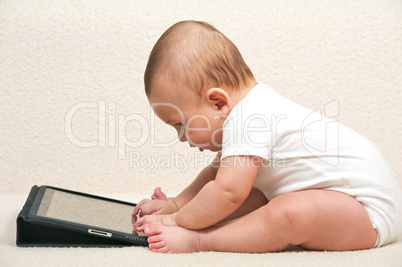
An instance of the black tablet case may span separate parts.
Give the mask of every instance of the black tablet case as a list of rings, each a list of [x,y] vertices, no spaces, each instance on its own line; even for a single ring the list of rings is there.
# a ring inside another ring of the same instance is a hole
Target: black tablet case
[[[71,224],[63,222],[57,222],[57,220],[35,219],[30,218],[29,213],[39,189],[37,185],[33,186],[23,207],[17,218],[17,233],[16,242],[17,246],[26,247],[117,247],[138,245],[143,246],[148,246],[147,237],[137,236],[125,234],[122,233],[115,238],[93,235],[82,229]],[[65,191],[70,191],[59,188],[49,187]],[[113,200],[109,199],[109,200],[119,202],[118,200]],[[89,195],[80,193],[80,194],[89,196]],[[93,197],[102,198],[95,196],[91,196]]]

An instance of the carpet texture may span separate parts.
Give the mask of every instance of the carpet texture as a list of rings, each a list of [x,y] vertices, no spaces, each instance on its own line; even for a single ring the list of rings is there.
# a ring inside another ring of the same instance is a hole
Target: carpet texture
[[[211,252],[206,252],[187,254],[163,254],[153,253],[144,247],[104,248],[24,248],[15,246],[16,228],[16,217],[26,199],[26,194],[1,194],[0,199],[2,206],[0,213],[0,266],[131,266],[327,266],[371,266],[375,267],[382,266],[401,266],[402,260],[402,238],[390,245],[375,249],[359,251],[335,252],[326,252],[308,251],[295,247],[289,247],[287,251],[274,253],[250,254]],[[105,196],[138,203],[146,195],[114,194],[109,194]]]

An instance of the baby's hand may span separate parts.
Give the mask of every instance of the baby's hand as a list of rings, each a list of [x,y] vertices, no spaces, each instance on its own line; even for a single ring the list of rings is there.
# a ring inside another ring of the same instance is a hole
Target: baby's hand
[[[136,205],[132,214],[132,223],[134,224],[137,220],[137,213],[141,217],[146,215],[155,214],[155,215],[160,214],[170,214],[174,213],[178,211],[176,204],[172,200],[167,198],[165,194],[161,191],[158,186],[152,196],[152,200],[146,198]]]
[[[157,224],[167,226],[177,226],[175,219],[176,215],[176,213],[172,214],[162,215],[147,215],[138,219],[138,221],[133,224],[133,231],[142,232],[143,232],[146,226],[150,224]]]

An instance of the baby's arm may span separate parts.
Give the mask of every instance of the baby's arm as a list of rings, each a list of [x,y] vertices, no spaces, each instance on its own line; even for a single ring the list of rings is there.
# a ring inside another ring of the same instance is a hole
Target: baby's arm
[[[176,213],[170,215],[144,216],[133,225],[135,231],[143,231],[146,225],[158,222],[168,226],[177,225],[189,229],[202,229],[208,227],[217,223],[231,214],[238,209],[248,196],[252,188],[253,183],[260,165],[261,158],[254,156],[234,156],[225,158],[220,162],[220,166],[215,179],[207,182],[193,199],[192,199]]]
[[[208,166],[202,170],[194,181],[177,196],[173,198],[166,198],[166,195],[163,199],[156,196],[157,191],[155,190],[152,200],[148,199],[145,199],[138,203],[133,212],[133,224],[136,220],[136,215],[140,213],[141,216],[146,215],[155,214],[171,214],[177,211],[188,203],[192,199],[196,196],[203,186],[215,178],[219,165],[220,153],[218,153],[213,162]],[[162,192],[158,192],[159,195],[163,194]]]
[[[195,180],[177,196],[173,200],[176,204],[179,210],[183,207],[195,197],[206,184],[215,179],[219,166],[220,159],[221,153],[219,152],[216,156],[214,160],[210,165],[206,167],[200,172]]]
[[[231,156],[223,159],[221,163],[215,179],[207,183],[191,201],[177,212],[173,219],[174,219],[177,225],[189,229],[202,229],[217,223],[228,216],[238,208],[242,204],[249,194],[251,190],[260,165],[261,158],[254,156]]]

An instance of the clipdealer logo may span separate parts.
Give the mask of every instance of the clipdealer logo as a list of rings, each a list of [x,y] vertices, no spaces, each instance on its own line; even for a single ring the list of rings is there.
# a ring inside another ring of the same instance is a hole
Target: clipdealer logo
[[[97,102],[91,102],[87,101],[78,103],[69,108],[65,116],[64,127],[66,138],[75,146],[83,148],[102,147],[117,147],[118,151],[118,159],[125,160],[128,148],[137,148],[143,146],[149,141],[152,147],[165,147],[172,146],[180,141],[176,138],[160,143],[157,142],[155,136],[155,115],[152,111],[149,118],[148,118],[142,114],[133,113],[128,115],[120,114],[115,114],[116,104],[112,102],[108,103],[104,100],[100,100]],[[94,140],[86,141],[79,138],[74,134],[73,126],[74,115],[80,111],[84,111],[89,109],[94,110],[97,114],[98,125],[97,134],[97,138]],[[135,123],[140,126],[136,132],[140,134],[139,138],[136,140],[130,140],[127,136],[127,127],[129,123]],[[167,103],[168,106],[177,109],[175,106]]]
[[[152,109],[155,105],[163,105],[174,109],[183,120],[184,115],[180,108],[170,103],[157,103],[151,107],[149,116],[137,113],[126,115],[116,113],[116,103],[100,100],[96,102],[84,101],[71,106],[66,113],[64,123],[65,134],[68,140],[74,145],[82,148],[105,147],[117,148],[118,159],[125,160],[128,153],[130,166],[138,167],[157,169],[161,165],[181,168],[190,166],[190,159],[176,153],[158,157],[143,155],[131,150],[146,145],[159,148],[172,146],[181,141],[174,135],[171,140],[165,140],[161,142],[156,141],[156,116]],[[319,108],[309,114],[300,123],[300,142],[306,152],[332,166],[337,166],[339,162],[339,123],[333,119],[339,115],[339,103],[337,99],[324,105],[324,112]],[[240,118],[234,125],[239,126],[244,139],[238,138],[238,129],[231,128],[232,121],[226,120],[229,130],[223,143],[235,140],[235,143],[240,140],[236,145],[242,146],[241,142],[246,142],[249,147],[267,147],[273,151],[269,151],[270,157],[280,159],[281,166],[285,166],[286,154],[277,155],[273,149],[281,138],[281,125],[290,118],[285,114],[271,114],[269,118],[263,114],[255,114],[246,118]],[[74,134],[73,123],[75,116],[78,112],[88,112],[89,109],[92,114],[96,112],[97,126],[97,137],[92,140],[83,140]],[[130,123],[136,125],[135,132],[137,136],[135,140],[128,138],[127,127]],[[253,133],[267,133],[269,140],[263,141],[251,138]],[[203,131],[208,130],[203,128],[192,128],[191,131]],[[193,161],[200,162],[199,155],[193,155]],[[208,119],[201,115],[197,115],[197,119]],[[259,122],[258,127],[254,127],[254,122]],[[179,136],[185,133],[180,131]]]

